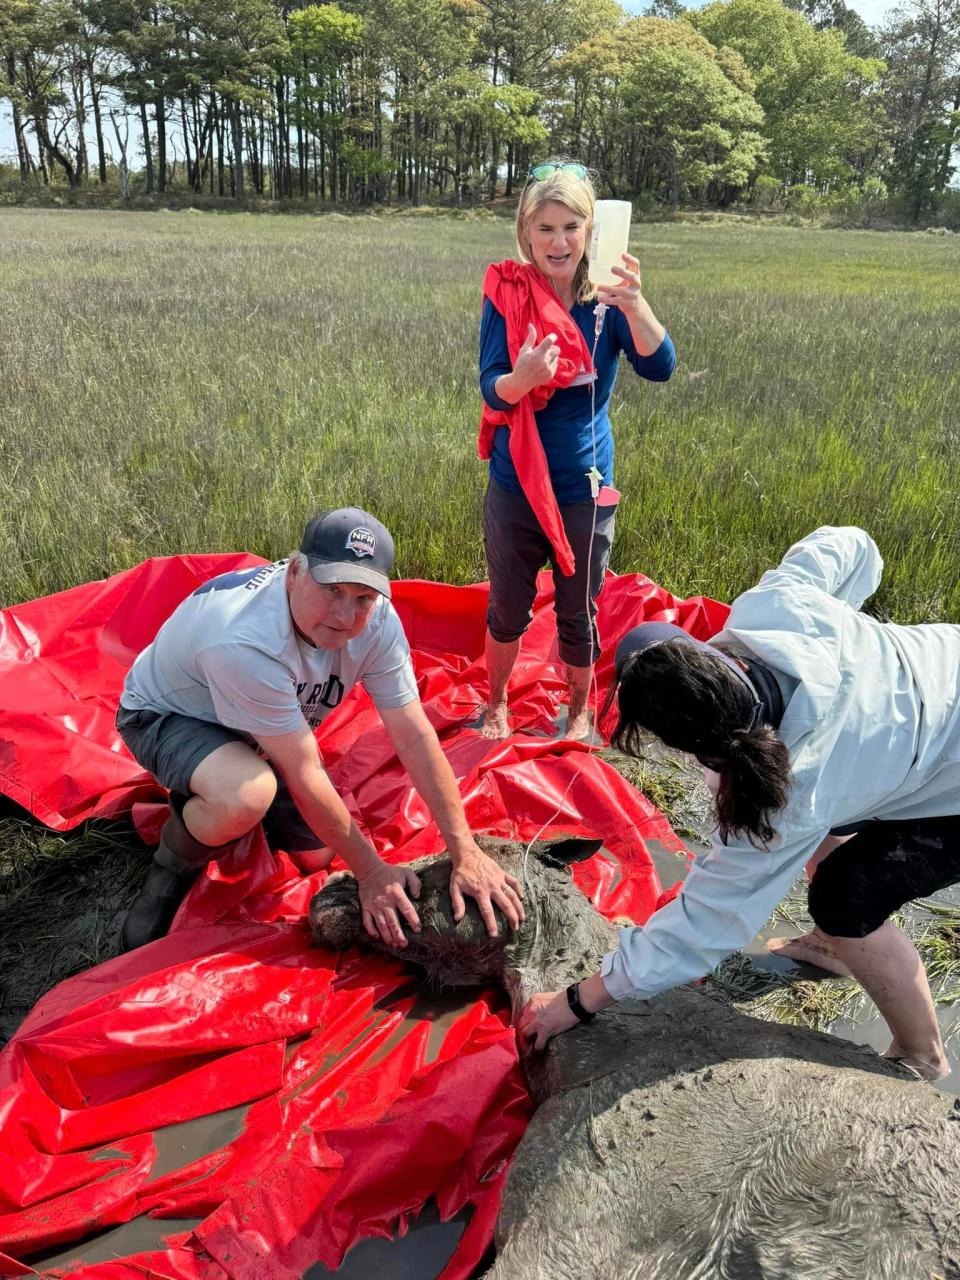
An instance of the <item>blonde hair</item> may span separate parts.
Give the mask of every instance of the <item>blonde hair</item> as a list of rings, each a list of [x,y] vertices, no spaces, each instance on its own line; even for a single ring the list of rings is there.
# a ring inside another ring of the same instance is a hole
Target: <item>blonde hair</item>
[[[525,186],[518,204],[515,227],[517,252],[522,263],[533,263],[527,229],[531,218],[548,202],[554,201],[565,205],[575,214],[585,219],[587,244],[591,233],[594,213],[595,191],[589,176],[580,178],[568,171],[559,169],[541,181],[532,180]],[[574,276],[574,301],[580,303],[592,301],[596,294],[596,288],[588,279],[588,259],[586,249]]]

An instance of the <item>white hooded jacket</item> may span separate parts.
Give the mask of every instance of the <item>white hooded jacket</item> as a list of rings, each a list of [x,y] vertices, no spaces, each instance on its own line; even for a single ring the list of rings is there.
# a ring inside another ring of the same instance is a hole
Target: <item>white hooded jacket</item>
[[[960,814],[960,625],[936,624],[909,626],[881,623],[858,610],[879,585],[883,564],[874,541],[861,529],[822,527],[792,547],[778,566],[734,602],[725,630],[711,641],[764,662],[782,686],[785,708],[778,733],[790,752],[792,783],[788,803],[772,820],[778,833],[766,852],[737,837],[724,845],[715,834],[710,852],[695,860],[679,896],[640,927],[620,929],[618,949],[604,958],[601,973],[612,997],[650,996],[708,973],[728,954],[749,942],[768,919],[831,828],[873,818],[890,820]]]

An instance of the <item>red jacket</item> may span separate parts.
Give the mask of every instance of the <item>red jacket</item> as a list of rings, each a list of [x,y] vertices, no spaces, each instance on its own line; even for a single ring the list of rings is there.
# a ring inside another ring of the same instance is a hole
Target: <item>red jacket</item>
[[[483,282],[483,294],[505,320],[508,351],[513,365],[533,323],[538,343],[549,333],[555,334],[560,347],[560,356],[553,382],[535,389],[506,411],[495,410],[484,404],[478,440],[478,455],[485,460],[491,456],[496,427],[509,426],[509,450],[521,487],[553,549],[561,572],[568,577],[574,573],[575,559],[567,539],[534,415],[537,410],[542,409],[556,388],[566,388],[582,371],[593,371],[590,353],[579,327],[543,275],[532,265],[509,260],[489,266]]]

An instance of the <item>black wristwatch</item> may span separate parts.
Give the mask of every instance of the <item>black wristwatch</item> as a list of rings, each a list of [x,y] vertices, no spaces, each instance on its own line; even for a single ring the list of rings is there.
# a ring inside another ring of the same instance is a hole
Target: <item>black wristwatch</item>
[[[593,1021],[596,1016],[596,1012],[590,1012],[582,1005],[579,994],[579,982],[575,982],[566,987],[566,995],[569,1006],[571,1010],[581,1023],[589,1023]]]

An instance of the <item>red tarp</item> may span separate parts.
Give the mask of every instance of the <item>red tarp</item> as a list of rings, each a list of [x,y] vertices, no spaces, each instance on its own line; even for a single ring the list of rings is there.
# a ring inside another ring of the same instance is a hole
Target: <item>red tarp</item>
[[[432,1200],[441,1219],[467,1221],[449,1262],[431,1269],[446,1280],[469,1276],[490,1240],[507,1163],[530,1113],[508,1011],[501,992],[465,993],[430,1000],[401,963],[352,951],[334,956],[311,947],[303,918],[324,874],[303,878],[283,852],[274,856],[259,830],[197,883],[167,938],[77,976],[43,997],[0,1058],[0,1275],[57,1274],[75,1242],[113,1227],[72,1274],[116,1280],[146,1276],[280,1280],[335,1267],[361,1238],[403,1232]],[[504,743],[489,743],[468,727],[485,695],[482,654],[487,587],[395,583],[394,597],[414,653],[421,695],[458,778],[473,831],[530,839],[548,822],[543,834],[603,835],[606,851],[575,868],[575,879],[605,913],[642,920],[657,906],[660,885],[644,848],[644,837],[679,847],[663,818],[614,771],[580,745],[556,741],[553,723],[565,690],[546,574],[510,692],[518,732]],[[0,789],[51,827],[66,830],[89,818],[119,814],[163,792],[128,756],[112,724],[124,670],[178,602],[209,575],[260,562],[247,555],[156,558],[116,577],[0,612]],[[333,782],[388,860],[406,860],[440,848],[438,834],[417,794],[412,793],[370,700],[359,689],[326,721],[318,736]],[[726,618],[726,607],[701,599],[678,601],[641,576],[608,577],[600,600],[600,631],[610,641],[644,618],[676,621],[705,638]],[[163,811],[152,802],[138,805],[135,818],[147,837]],[[609,680],[613,643],[597,666],[601,691]]]

